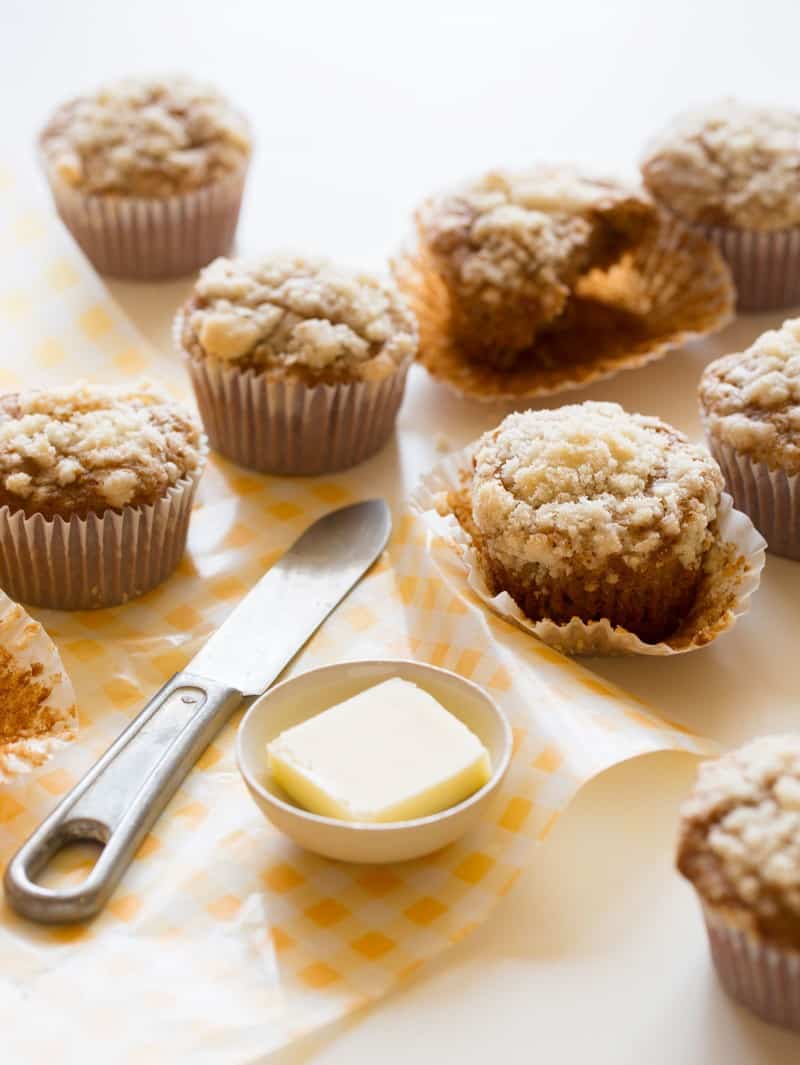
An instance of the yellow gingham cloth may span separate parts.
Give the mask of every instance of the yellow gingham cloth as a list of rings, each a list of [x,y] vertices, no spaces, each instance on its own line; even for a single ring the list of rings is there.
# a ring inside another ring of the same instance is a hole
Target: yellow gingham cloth
[[[483,685],[499,700],[514,726],[515,752],[509,776],[489,816],[472,835],[431,858],[393,867],[351,867],[303,854],[268,825],[248,797],[235,767],[233,745],[237,717],[211,745],[144,844],[104,914],[89,926],[50,928],[29,924],[4,907],[0,913],[0,1028],[4,1062],[84,1061],[86,1047],[105,1050],[113,1063],[244,1063],[256,1058],[378,997],[477,926],[510,889],[577,789],[593,774],[632,755],[667,748],[702,751],[703,743],[651,715],[644,705],[485,611],[467,590],[458,561],[408,515],[397,514],[390,550],[306,648],[294,670],[347,658],[407,656],[453,669]],[[188,551],[175,576],[155,591],[121,608],[76,614],[35,611],[59,647],[78,694],[81,730],[78,740],[48,764],[0,790],[0,860],[3,864],[57,800],[74,784],[162,682],[183,666],[244,593],[307,524],[331,508],[359,498],[358,473],[310,480],[271,479],[241,470],[215,457],[204,476],[191,526]],[[144,345],[48,209],[29,207],[21,178],[0,167],[0,333],[3,339],[0,389],[85,378],[118,381],[149,375],[163,380],[179,396],[188,394],[182,366]],[[80,848],[59,861],[61,877],[74,881],[86,874],[89,858]]]

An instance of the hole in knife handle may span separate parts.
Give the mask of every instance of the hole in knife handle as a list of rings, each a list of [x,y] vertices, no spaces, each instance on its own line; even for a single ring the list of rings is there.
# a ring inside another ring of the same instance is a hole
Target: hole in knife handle
[[[29,869],[28,874],[34,882],[51,890],[58,890],[77,886],[88,878],[101,855],[111,834],[107,826],[96,820],[82,818],[69,821],[57,827]]]

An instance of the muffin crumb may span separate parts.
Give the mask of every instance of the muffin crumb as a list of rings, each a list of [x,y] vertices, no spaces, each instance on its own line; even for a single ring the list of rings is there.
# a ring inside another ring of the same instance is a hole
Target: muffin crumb
[[[687,221],[764,231],[788,228],[800,224],[800,111],[751,105],[731,98],[680,114],[653,142],[642,165],[643,180],[653,195]]]
[[[197,470],[202,463],[203,437],[194,419],[165,394],[145,385],[127,391],[81,382],[60,388],[13,393],[0,397],[0,506],[51,517],[102,513],[108,509],[153,502],[182,478]]]
[[[103,86],[93,93],[70,101],[59,108],[44,129],[40,140],[46,163],[63,182],[90,194],[151,197],[176,195],[211,184],[241,169],[251,151],[247,120],[212,87],[184,77],[144,79],[131,78]]]
[[[258,260],[217,259],[202,271],[181,319],[181,340],[186,350],[195,357],[213,359],[243,369],[266,370],[332,380],[349,377],[376,381],[392,373],[398,365],[416,354],[417,324],[394,286],[369,274],[343,269],[324,259],[282,253]]]

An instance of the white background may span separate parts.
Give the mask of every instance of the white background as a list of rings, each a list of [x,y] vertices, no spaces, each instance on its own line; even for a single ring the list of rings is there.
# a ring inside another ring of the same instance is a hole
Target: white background
[[[257,2],[233,0],[0,1],[2,148],[30,155],[34,133],[54,104],[102,79],[134,72],[182,69],[217,81],[252,116],[258,148],[239,236],[244,251],[289,245],[380,268],[406,233],[413,204],[431,188],[489,166],[566,158],[630,172],[648,135],[679,107],[724,93],[800,106],[799,0],[582,0],[499,2]],[[588,786],[556,828],[533,867],[489,923],[405,989],[346,1026],[284,1056],[284,1065],[310,1059],[324,1065],[435,1065],[449,1061],[581,1065],[785,1065],[800,1061],[800,1038],[767,1028],[727,1001],[712,978],[692,891],[671,870],[677,811],[695,770],[689,758],[664,755],[621,766]],[[797,625],[800,614],[800,564],[771,558],[750,616],[716,645],[682,659],[591,662],[591,667],[647,698],[672,716],[728,744],[766,730],[797,728],[799,721]],[[364,493],[380,491],[397,504],[420,472],[436,460],[433,435],[441,430],[457,446],[496,422],[504,411],[456,401],[415,369],[401,419],[401,442],[364,467]],[[742,320],[713,341],[673,355],[660,364],[585,390],[574,398],[608,398],[665,418],[698,437],[694,387],[709,358],[747,343],[781,315]],[[166,346],[170,316],[187,287],[179,283],[158,286],[112,285],[114,294],[148,338]]]

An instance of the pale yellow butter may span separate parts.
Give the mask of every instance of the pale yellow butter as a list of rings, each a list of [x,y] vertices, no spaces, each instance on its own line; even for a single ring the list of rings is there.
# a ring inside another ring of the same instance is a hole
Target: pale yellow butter
[[[484,745],[467,727],[424,690],[398,677],[378,684],[282,733],[267,746],[269,770],[277,782],[297,804],[314,813],[351,822],[394,822],[429,816],[461,802],[487,782],[491,773],[490,757]]]

